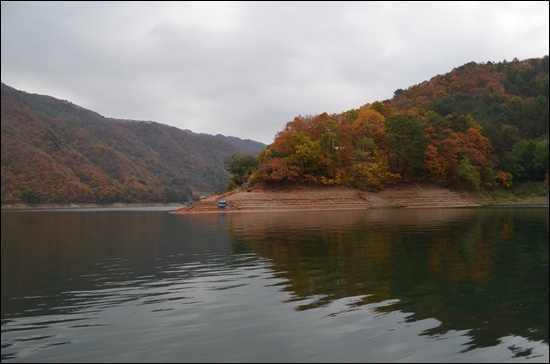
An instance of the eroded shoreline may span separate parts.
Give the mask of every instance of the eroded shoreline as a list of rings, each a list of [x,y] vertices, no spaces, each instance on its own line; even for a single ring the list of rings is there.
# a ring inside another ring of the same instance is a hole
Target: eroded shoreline
[[[477,207],[483,205],[460,193],[441,186],[422,184],[400,184],[378,192],[367,192],[347,187],[307,186],[294,186],[290,188],[266,188],[262,185],[227,193],[212,196],[197,203],[171,212],[177,214],[252,212],[256,212],[332,210],[357,210],[375,208],[442,208]],[[526,200],[506,201],[501,205],[548,205],[548,197]],[[218,208],[217,203],[221,199],[226,200],[226,208]]]
[[[341,186],[332,187],[324,186],[294,186],[290,188],[267,188],[260,186],[214,195],[188,206],[180,203],[116,203],[107,205],[91,204],[45,204],[35,205],[19,204],[2,206],[2,211],[33,210],[68,209],[162,207],[175,207],[170,213],[186,214],[209,213],[301,211],[326,210],[353,210],[373,208],[443,208],[485,206],[548,206],[549,201],[548,197],[519,198],[503,200],[496,202],[485,201],[481,202],[472,199],[460,193],[441,186],[418,184],[403,184],[389,187],[379,192],[368,192]],[[227,207],[223,209],[216,207],[219,199],[226,199]]]

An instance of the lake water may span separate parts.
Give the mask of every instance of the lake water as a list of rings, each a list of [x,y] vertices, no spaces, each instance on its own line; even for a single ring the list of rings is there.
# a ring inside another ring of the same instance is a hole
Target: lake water
[[[355,211],[279,212],[176,215],[159,208],[103,210],[13,211],[1,213],[2,305],[2,362],[508,362],[549,362],[549,211],[547,207],[516,208],[379,209]]]

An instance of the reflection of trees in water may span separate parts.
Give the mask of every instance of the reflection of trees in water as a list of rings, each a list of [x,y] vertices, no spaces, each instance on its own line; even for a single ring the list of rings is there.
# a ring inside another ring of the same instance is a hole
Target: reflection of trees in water
[[[398,299],[396,303],[375,308],[381,313],[397,310],[411,313],[410,322],[434,317],[441,322],[440,326],[427,331],[425,335],[441,335],[450,330],[469,330],[472,340],[468,349],[496,345],[499,338],[512,334],[548,343],[548,210],[534,209],[451,209],[447,210],[385,210],[385,216],[362,213],[343,213],[323,214],[252,215],[228,218],[228,232],[234,246],[239,251],[252,250],[271,260],[276,276],[285,279],[282,290],[292,293],[291,301],[308,301],[295,309],[304,310],[327,305],[336,300],[347,297],[362,297],[349,307]]]

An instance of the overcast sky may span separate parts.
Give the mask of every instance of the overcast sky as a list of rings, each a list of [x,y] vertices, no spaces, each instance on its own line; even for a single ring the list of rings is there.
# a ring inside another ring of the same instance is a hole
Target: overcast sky
[[[20,90],[65,99],[107,117],[155,121],[200,133],[220,134],[271,143],[276,133],[297,115],[312,115],[322,113],[338,113],[373,102],[391,98],[395,89],[404,89],[471,61],[478,62],[539,58],[549,53],[549,2],[211,2],[36,2],[15,2],[1,1],[1,82]]]

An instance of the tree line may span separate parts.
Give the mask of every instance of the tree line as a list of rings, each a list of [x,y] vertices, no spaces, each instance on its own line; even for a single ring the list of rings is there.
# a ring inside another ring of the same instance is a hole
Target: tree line
[[[548,181],[548,56],[530,60],[479,64],[471,62],[430,80],[406,89],[396,90],[392,99],[370,103],[338,114],[323,114],[308,116],[298,116],[277,133],[272,144],[262,150],[256,158],[235,155],[226,160],[226,167],[234,178],[227,186],[232,189],[250,179],[272,183],[296,182],[329,185],[349,185],[366,190],[378,190],[395,181],[424,181],[474,190],[499,186],[510,187],[515,180]]]

